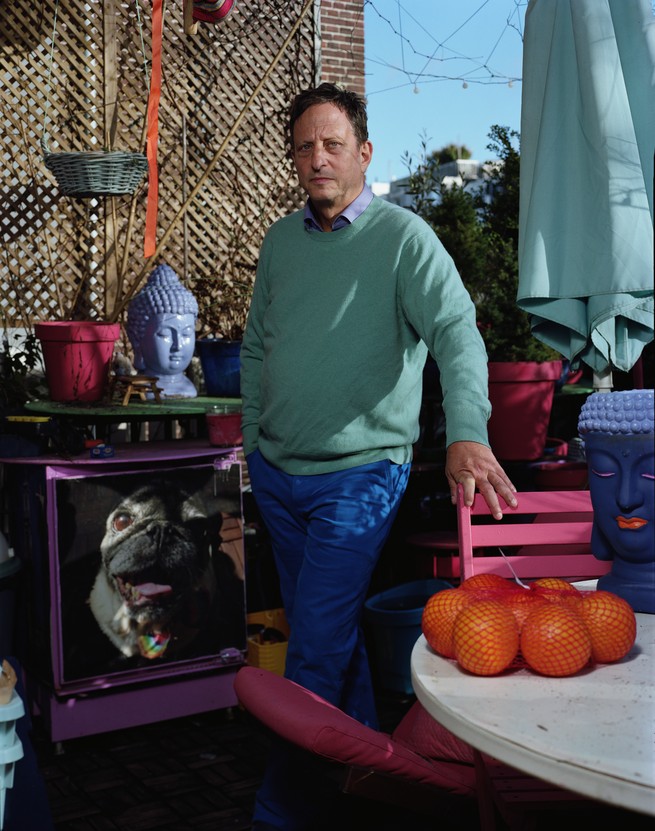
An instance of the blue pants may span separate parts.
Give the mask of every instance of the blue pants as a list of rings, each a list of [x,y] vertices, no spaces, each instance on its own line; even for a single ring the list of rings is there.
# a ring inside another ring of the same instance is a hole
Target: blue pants
[[[333,473],[304,476],[289,475],[269,464],[259,452],[248,455],[249,473],[254,497],[270,536],[280,582],[281,593],[291,632],[284,675],[323,697],[355,718],[374,728],[378,726],[373,690],[361,623],[362,612],[372,574],[395,517],[408,480],[410,465],[396,465],[386,460]],[[275,763],[270,765],[257,799],[255,819],[284,829],[303,828],[302,824],[295,825],[285,813],[289,808],[282,794],[285,779],[292,787],[291,801],[298,804],[298,780],[288,767],[289,748],[278,748],[274,751]]]

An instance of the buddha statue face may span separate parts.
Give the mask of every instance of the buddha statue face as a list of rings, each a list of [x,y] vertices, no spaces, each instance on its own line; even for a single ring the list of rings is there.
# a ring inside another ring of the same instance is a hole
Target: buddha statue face
[[[590,396],[582,407],[578,427],[585,444],[590,492],[594,515],[591,543],[592,554],[602,560],[612,560],[612,570],[598,579],[598,588],[613,592],[627,600],[635,611],[655,614],[655,457],[653,446],[655,419],[652,390],[596,393]]]
[[[149,318],[140,342],[140,350],[145,373],[161,377],[182,373],[189,364],[193,356],[195,341],[195,316],[191,314],[162,313],[153,315]]]
[[[636,562],[653,560],[655,549],[655,458],[652,436],[636,435],[625,437],[590,435],[586,438],[585,448],[589,473],[589,485],[594,507],[594,519],[598,540],[597,544],[626,560]]]

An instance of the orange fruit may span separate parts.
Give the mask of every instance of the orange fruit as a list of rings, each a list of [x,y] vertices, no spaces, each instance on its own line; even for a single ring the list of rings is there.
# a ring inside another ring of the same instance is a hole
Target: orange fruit
[[[584,622],[579,614],[568,607],[557,603],[544,603],[529,613],[523,625],[520,637],[520,649],[523,657],[531,669],[543,675],[559,677],[572,675],[579,671],[589,662],[591,655],[591,639]]]
[[[553,577],[545,577],[536,580],[530,584],[530,589],[543,598],[551,602],[560,603],[575,608],[582,599],[582,594],[579,590],[564,579]]]
[[[513,614],[504,604],[491,600],[477,600],[465,606],[456,617],[453,632],[453,639],[455,658],[463,668],[477,675],[495,675],[506,669],[517,656],[519,645],[519,629]]]
[[[609,663],[619,660],[629,652],[635,642],[636,634],[636,619],[633,609],[627,601],[609,591],[597,590],[584,594],[580,609],[580,613],[590,635],[593,661],[600,663]]]
[[[463,607],[474,601],[472,596],[454,588],[440,591],[429,598],[423,610],[421,623],[422,631],[428,643],[435,652],[447,658],[454,658],[453,631],[455,619]]]
[[[577,591],[570,583],[562,578],[552,577],[544,577],[534,580],[530,585],[531,589],[541,588],[568,590],[573,589]]]
[[[501,602],[509,608],[513,613],[516,619],[520,631],[529,613],[534,609],[548,602],[545,597],[541,597],[537,592],[531,592],[522,588],[521,590],[509,593],[503,597]]]
[[[461,582],[459,589],[466,591],[472,591],[494,589],[499,589],[506,590],[512,582],[495,573],[483,573],[474,575]]]

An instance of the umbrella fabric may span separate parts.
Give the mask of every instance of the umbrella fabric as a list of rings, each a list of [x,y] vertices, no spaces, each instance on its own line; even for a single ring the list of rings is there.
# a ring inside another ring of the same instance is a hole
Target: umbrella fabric
[[[530,314],[533,334],[578,365],[581,360],[598,373],[630,370],[653,337],[653,178],[655,139],[655,21],[648,0],[529,0],[525,24],[522,95],[518,305]]]

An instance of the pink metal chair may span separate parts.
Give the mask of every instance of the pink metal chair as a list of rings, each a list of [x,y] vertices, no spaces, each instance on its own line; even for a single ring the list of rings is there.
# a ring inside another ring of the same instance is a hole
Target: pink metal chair
[[[391,734],[374,730],[359,723],[314,693],[268,670],[247,666],[240,669],[235,678],[235,691],[242,707],[276,735],[325,761],[326,775],[335,776],[343,793],[389,804],[431,817],[449,828],[485,831],[536,831],[536,819],[547,813],[563,829],[593,825],[608,814],[608,808],[515,770],[479,752],[460,740],[432,718],[417,700]],[[577,817],[575,826],[561,825],[571,816]],[[559,812],[559,818],[552,817],[553,812]]]
[[[459,574],[461,581],[479,573],[496,573],[509,578],[514,574],[520,578],[560,577],[569,581],[597,578],[610,571],[612,562],[597,560],[591,552],[590,545],[593,516],[590,494],[587,490],[518,493],[518,508],[505,508],[503,521],[494,520],[484,499],[480,494],[476,494],[473,506],[469,508],[463,503],[463,488],[459,485],[457,511],[458,521]]]
[[[327,772],[336,775],[342,792],[395,805],[406,806],[417,812],[433,816],[450,810],[454,816],[476,818],[476,779],[472,749],[435,722],[419,703],[415,702],[391,735],[365,726],[304,687],[265,669],[247,666],[240,669],[235,678],[235,691],[241,705],[266,727],[287,741],[325,760]]]

